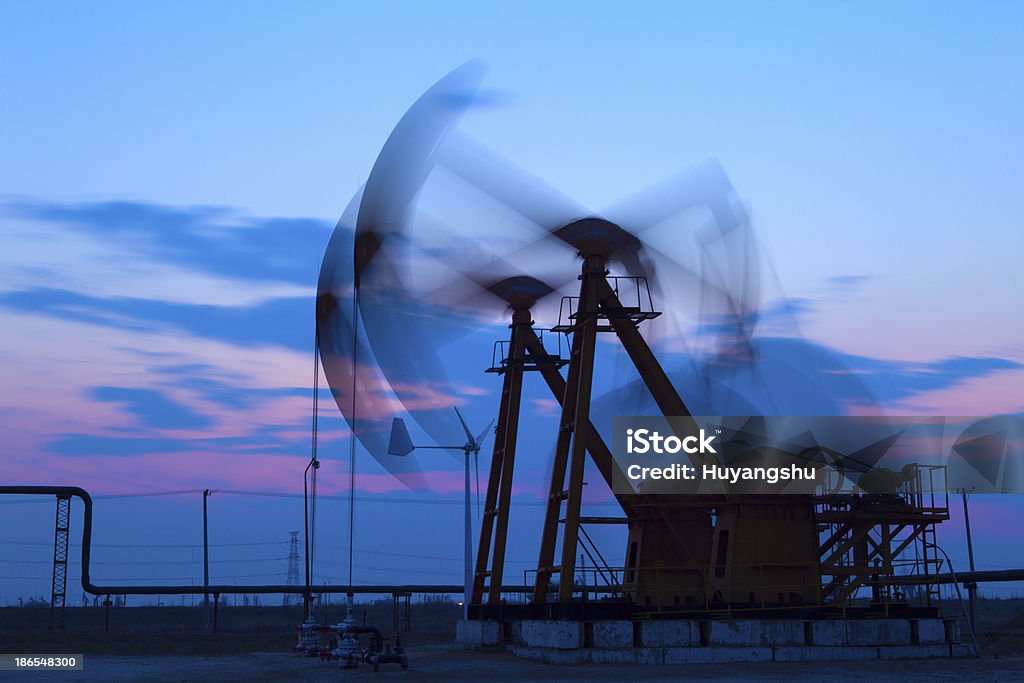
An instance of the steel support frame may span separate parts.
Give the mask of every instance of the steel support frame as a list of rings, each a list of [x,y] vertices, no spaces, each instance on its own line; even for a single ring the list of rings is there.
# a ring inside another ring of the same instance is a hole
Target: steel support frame
[[[584,259],[579,302],[573,338],[573,355],[570,359],[569,379],[566,385],[566,399],[563,403],[559,439],[559,451],[555,457],[556,467],[552,474],[551,488],[563,486],[566,465],[568,465],[568,487],[564,493],[566,503],[563,529],[558,598],[561,603],[571,601],[574,590],[576,563],[587,445],[591,425],[589,421],[599,314],[598,281],[604,282],[606,261],[602,256],[592,255]],[[555,516],[554,527],[557,536],[558,514],[562,495],[561,491],[553,497],[549,495],[545,533],[553,511]],[[574,362],[578,367],[577,373],[571,372]],[[563,465],[560,477],[557,467]]]
[[[488,584],[488,604],[500,603],[511,500],[515,454],[517,440],[527,335],[532,335],[532,317],[528,309],[514,310],[510,336],[508,368],[504,373],[499,414],[480,534],[472,594],[472,604],[483,604],[484,584]]]
[[[500,595],[493,596],[487,590],[488,578],[493,585],[500,585],[495,576],[503,575],[504,543],[497,542],[508,525],[507,508],[499,504],[502,498],[503,481],[507,482],[510,499],[515,441],[509,443],[507,427],[514,425],[517,431],[523,369],[531,359],[560,406],[565,400],[567,383],[554,363],[546,362],[548,355],[541,340],[532,326],[533,322],[528,311],[522,310],[514,319],[510,336],[508,368],[504,372],[502,395],[494,454],[492,458],[484,512],[477,555],[471,604],[482,604],[486,590],[489,602],[498,602]],[[616,479],[624,476],[617,466],[610,450],[597,431],[591,425],[586,441],[586,448],[608,486],[613,490]],[[625,513],[629,514],[632,505],[620,499],[620,505]],[[507,479],[505,475],[506,460],[509,470]],[[556,508],[555,529],[556,534],[558,521]],[[520,377],[512,377],[513,372],[519,373]]]
[[[887,583],[894,577],[893,562],[908,546],[924,534],[929,526],[927,522],[908,525],[897,522],[878,522],[855,525],[850,529],[850,534],[828,557],[821,559],[820,570],[822,576],[832,576],[831,581],[822,588],[822,599],[836,603],[845,601],[860,588],[884,576]],[[854,566],[850,567],[840,565],[842,558],[859,544],[863,547],[863,557],[858,557]],[[892,542],[909,525],[911,533],[894,548]],[[869,534],[875,527],[879,528],[881,538],[877,543]],[[872,565],[878,559],[880,564]]]
[[[615,460],[611,451],[599,433],[590,421],[588,432],[587,449],[602,478],[613,493],[626,483],[625,476]],[[553,396],[561,409],[565,400],[567,382],[553,364],[538,363],[538,369]],[[527,351],[536,358],[542,358],[545,352],[542,342],[532,329],[531,336],[527,338]],[[625,513],[630,516],[633,504],[617,493],[616,498]],[[622,522],[626,520],[616,520]]]
[[[628,318],[612,287],[602,276],[596,282],[601,310],[607,317],[615,333],[664,416],[690,417],[691,413],[681,398],[634,322]]]
[[[663,414],[667,416],[689,417],[690,413],[656,358],[606,279],[605,260],[599,256],[588,256],[584,263],[572,342],[568,376],[564,383],[561,418],[554,464],[552,470],[534,592],[534,602],[545,602],[554,573],[560,574],[558,602],[570,601],[574,590],[575,561],[579,530],[579,510],[584,462],[583,451],[589,449],[592,456],[604,445],[589,419],[594,357],[599,318],[607,319]],[[609,468],[602,467],[604,457],[593,457],[603,477],[611,486],[615,476],[614,463],[608,451]],[[563,499],[566,503],[560,566],[554,563]],[[552,391],[557,392],[559,381],[544,375]],[[568,488],[565,483],[567,467],[569,475]],[[685,546],[683,539],[675,539]]]
[[[70,494],[57,494],[56,503],[53,568],[51,593],[49,630],[65,630],[65,621],[66,585],[68,557],[70,517]]]
[[[560,573],[559,602],[571,599],[573,588],[586,448],[592,430],[589,414],[598,317],[597,278],[603,281],[605,274],[605,258],[593,256],[585,258],[581,280],[579,305],[577,309],[567,376],[565,383],[555,455],[549,486],[534,592],[534,602],[545,602],[553,573]],[[559,566],[554,566],[554,560],[563,499],[566,503],[561,562]],[[569,486],[564,484],[569,469]]]

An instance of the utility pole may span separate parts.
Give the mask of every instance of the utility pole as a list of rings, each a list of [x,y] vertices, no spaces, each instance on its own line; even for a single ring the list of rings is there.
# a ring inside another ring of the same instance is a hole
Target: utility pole
[[[204,608],[208,616],[209,602],[209,595],[208,591],[209,585],[209,570],[208,537],[208,509],[207,500],[212,492],[210,489],[203,489],[203,553],[204,575]]]
[[[966,535],[970,570],[972,574],[975,572],[975,564],[969,515],[967,490],[962,488],[961,490],[964,511]],[[969,607],[970,619],[972,631],[976,631],[976,601],[977,583],[973,580],[967,583],[969,602]]]

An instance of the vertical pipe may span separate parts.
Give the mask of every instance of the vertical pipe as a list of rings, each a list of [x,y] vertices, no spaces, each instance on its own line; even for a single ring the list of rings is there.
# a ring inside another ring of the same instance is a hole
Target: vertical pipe
[[[308,619],[310,610],[311,592],[310,524],[309,518],[308,481],[310,468],[318,469],[319,465],[317,457],[318,439],[318,410],[319,388],[319,332],[317,327],[314,337],[314,362],[312,420],[311,433],[311,459],[304,472],[304,547],[305,589],[303,597],[303,620]]]
[[[355,491],[357,442],[357,418],[356,413],[357,403],[356,398],[358,386],[357,378],[358,368],[359,316],[359,296],[358,275],[357,271],[356,276],[356,286],[353,293],[353,330],[352,365],[352,388],[351,421],[349,477],[348,562],[348,585],[350,589],[353,585],[354,529],[354,499]],[[351,601],[348,606],[351,614]]]
[[[975,572],[975,563],[973,551],[971,528],[970,524],[967,493],[966,489],[961,489],[964,512],[967,544],[970,570],[972,574]],[[976,630],[976,599],[977,583],[973,581],[968,584],[968,589],[970,620],[972,631]]]

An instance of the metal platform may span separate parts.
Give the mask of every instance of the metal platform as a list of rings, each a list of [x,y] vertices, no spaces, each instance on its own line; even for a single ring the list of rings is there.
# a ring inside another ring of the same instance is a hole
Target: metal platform
[[[599,320],[626,319],[637,325],[644,321],[654,319],[660,316],[661,312],[654,309],[648,281],[644,276],[611,276],[606,279],[621,305],[613,309],[602,308],[593,315]],[[552,332],[567,335],[574,331],[582,319],[579,313],[579,296],[566,296],[561,299],[559,314],[559,322],[551,328]],[[597,332],[611,332],[615,329],[609,322],[597,324]]]
[[[534,328],[534,332],[544,348],[545,354],[535,354],[531,351],[527,351],[521,359],[515,359],[510,356],[510,340],[499,340],[494,343],[492,354],[491,365],[484,371],[488,373],[503,374],[515,366],[525,371],[539,371],[545,368],[551,367],[557,370],[569,363],[569,359],[561,355],[560,344],[557,353],[550,353],[544,342],[544,333],[552,331],[540,328]]]

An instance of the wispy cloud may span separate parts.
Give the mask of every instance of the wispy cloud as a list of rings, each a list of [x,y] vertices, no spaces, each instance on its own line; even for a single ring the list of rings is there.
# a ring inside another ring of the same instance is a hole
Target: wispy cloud
[[[311,350],[314,309],[312,290],[305,291],[303,296],[273,297],[258,303],[232,305],[169,301],[131,297],[128,292],[118,296],[92,296],[64,289],[36,288],[0,294],[0,307],[35,315],[44,315],[66,321],[78,321],[128,331],[146,331],[156,333],[174,331],[243,346],[276,345],[298,350]]]
[[[175,266],[221,278],[311,285],[315,279],[320,257],[334,226],[323,221],[303,218],[260,218],[247,216],[226,207],[171,207],[145,202],[118,201],[82,203],[63,203],[40,201],[11,201],[4,205],[5,229],[13,222],[23,233],[56,229],[66,238],[88,238],[96,249],[125,253],[166,266]],[[74,265],[80,269],[88,264],[77,260]],[[108,262],[102,264],[106,269],[118,264]],[[59,244],[49,244],[52,250],[59,251]],[[21,245],[37,247],[32,240]]]
[[[222,208],[179,208],[128,202],[81,204],[22,202],[4,205],[0,219],[6,246],[0,257],[0,355],[3,359],[4,390],[0,398],[0,429],[13,455],[4,455],[5,476],[14,481],[36,481],[40,461],[62,481],[111,488],[110,471],[136,488],[190,487],[203,472],[204,485],[281,489],[280,470],[298,467],[308,458],[315,277],[332,225],[305,219],[248,217]],[[795,336],[796,323],[817,315],[823,301],[810,297],[779,297],[742,321],[754,329],[754,373],[733,357],[709,363],[674,352],[661,356],[690,410],[720,415],[722,395],[742,395],[750,406],[784,406],[793,414],[823,413],[830,404],[851,412],[866,406],[907,413],[1017,412],[1024,408],[1017,397],[1024,365],[999,356],[951,357],[928,363],[886,360],[848,353]],[[498,386],[482,376],[493,340],[483,332],[445,350],[447,383],[393,382],[379,412],[361,414],[366,423],[383,429],[405,409],[450,411],[452,405],[492,404]],[[329,388],[320,393],[321,439],[334,447],[349,436]],[[596,410],[642,414],[643,389],[629,384],[618,394],[599,399]],[[384,492],[405,486],[371,459],[362,459],[360,486]],[[461,474],[431,466],[413,481],[437,491],[459,491]],[[826,297],[864,285],[869,276],[845,275],[830,278]],[[708,337],[736,333],[735,320],[709,320],[698,332]],[[547,451],[552,434],[523,434],[523,450]],[[536,418],[557,413],[557,404],[550,398],[529,399]],[[450,315],[426,307],[427,327]],[[401,352],[416,353],[401,336],[395,340]],[[330,448],[331,457],[340,457],[346,449]]]
[[[140,426],[157,429],[193,429],[206,427],[211,424],[210,418],[182,403],[171,399],[159,391],[147,388],[101,386],[91,388],[88,392],[88,397],[97,401],[119,404],[127,412],[135,416]]]
[[[844,275],[838,275],[827,278],[826,283],[828,289],[837,292],[848,292],[856,289],[877,278],[873,276],[858,274],[846,274]]]

